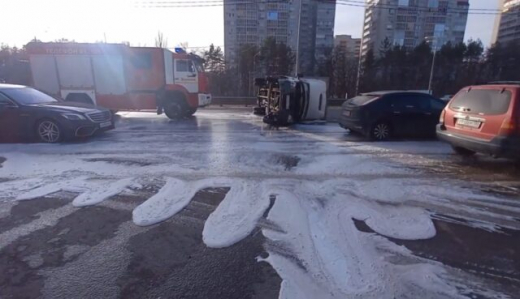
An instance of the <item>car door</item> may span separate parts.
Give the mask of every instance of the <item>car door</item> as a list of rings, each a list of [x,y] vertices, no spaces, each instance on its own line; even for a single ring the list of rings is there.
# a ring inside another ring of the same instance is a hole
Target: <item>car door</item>
[[[20,121],[20,116],[19,107],[12,101],[6,96],[0,92],[0,141],[12,141],[21,134],[20,129],[21,122]]]
[[[421,123],[422,112],[419,108],[419,106],[415,96],[411,94],[406,94],[396,94],[392,95],[391,100],[391,111],[392,125],[394,130],[394,134],[404,136],[416,135],[417,129],[417,125]]]

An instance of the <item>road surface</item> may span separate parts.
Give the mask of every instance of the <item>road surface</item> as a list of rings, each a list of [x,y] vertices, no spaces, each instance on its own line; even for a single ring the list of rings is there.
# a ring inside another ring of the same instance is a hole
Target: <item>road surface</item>
[[[367,142],[333,124],[313,123],[278,129],[266,126],[247,109],[201,109],[193,118],[175,121],[148,113],[120,113],[117,119],[117,129],[89,140],[54,145],[36,144],[0,144],[0,298],[420,298],[517,298],[520,293],[520,232],[519,169],[513,162],[480,156],[466,160],[453,155],[447,145],[431,140],[405,140],[381,143]]]

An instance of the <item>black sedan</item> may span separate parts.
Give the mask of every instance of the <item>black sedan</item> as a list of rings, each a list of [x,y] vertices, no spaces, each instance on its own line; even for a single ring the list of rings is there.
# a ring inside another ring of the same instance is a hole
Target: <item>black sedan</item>
[[[340,126],[349,130],[360,133],[374,140],[386,140],[396,136],[411,136],[415,137],[424,136],[435,136],[435,129],[442,111],[445,107],[446,103],[426,93],[407,91],[381,91],[363,94],[348,100],[342,105],[342,114],[340,120]]]
[[[18,141],[24,139],[35,139],[41,142],[54,143],[77,137],[87,137],[99,132],[115,129],[111,112],[107,109],[95,107],[86,104],[60,101],[44,93],[29,87],[16,85],[0,84],[0,140]]]

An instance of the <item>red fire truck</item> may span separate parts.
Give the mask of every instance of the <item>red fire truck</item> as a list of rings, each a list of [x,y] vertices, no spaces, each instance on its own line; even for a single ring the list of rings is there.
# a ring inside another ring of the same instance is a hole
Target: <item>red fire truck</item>
[[[163,110],[170,119],[194,114],[197,108],[211,104],[211,96],[208,91],[208,80],[202,66],[202,59],[198,56],[180,51],[172,52],[168,49],[145,47],[130,47],[122,44],[84,43],[36,43],[29,43],[27,47],[30,59],[33,85],[38,89],[65,100],[92,104],[108,108],[114,111],[135,110],[156,110],[160,114]]]

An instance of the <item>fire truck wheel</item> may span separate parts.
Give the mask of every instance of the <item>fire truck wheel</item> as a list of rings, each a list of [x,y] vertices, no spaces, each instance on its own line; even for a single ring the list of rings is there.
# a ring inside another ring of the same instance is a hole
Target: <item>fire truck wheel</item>
[[[197,108],[189,108],[186,113],[187,116],[192,116],[197,110]]]
[[[182,118],[182,109],[180,104],[176,101],[167,101],[164,105],[164,111],[167,117],[171,119],[179,119],[181,116]]]

